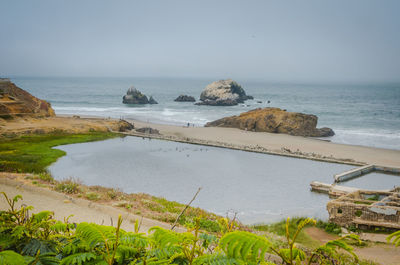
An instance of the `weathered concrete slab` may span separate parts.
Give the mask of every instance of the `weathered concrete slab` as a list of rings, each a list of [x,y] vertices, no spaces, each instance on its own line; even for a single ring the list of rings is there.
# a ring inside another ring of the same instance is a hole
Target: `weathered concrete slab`
[[[352,169],[348,171],[335,175],[334,176],[334,181],[336,182],[340,182],[352,179],[371,172],[374,171],[374,165],[368,165]]]

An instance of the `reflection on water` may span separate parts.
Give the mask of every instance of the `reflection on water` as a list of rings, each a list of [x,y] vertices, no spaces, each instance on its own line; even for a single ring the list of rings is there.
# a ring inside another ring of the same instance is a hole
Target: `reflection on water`
[[[142,192],[185,203],[190,200],[199,187],[204,187],[192,205],[223,215],[231,209],[237,212],[240,220],[246,223],[269,222],[280,220],[289,216],[312,216],[323,219],[327,218],[326,204],[328,200],[328,196],[310,192],[309,182],[316,181],[332,183],[333,175],[352,168],[351,166],[327,163],[233,150],[133,137],[126,137],[97,142],[68,145],[57,147],[67,152],[67,155],[61,158],[49,168],[57,180],[72,176],[78,178],[88,185],[98,185],[119,188],[126,192],[133,193]]]

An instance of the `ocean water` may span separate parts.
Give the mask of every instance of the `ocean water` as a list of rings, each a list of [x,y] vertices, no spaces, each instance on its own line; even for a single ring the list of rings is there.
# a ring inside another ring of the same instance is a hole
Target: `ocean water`
[[[40,78],[16,77],[11,80],[22,88],[43,99],[47,100],[51,103],[57,114],[93,115],[118,118],[130,118],[152,122],[179,125],[183,125],[189,122],[198,126],[202,126],[207,122],[227,116],[235,115],[258,107],[277,107],[291,111],[318,115],[319,119],[318,127],[331,127],[337,134],[329,139],[338,143],[369,146],[400,150],[400,84],[285,84],[239,80],[235,80],[241,84],[247,93],[256,98],[238,106],[224,107],[197,106],[192,103],[181,103],[172,101],[180,94],[186,94],[191,95],[198,99],[201,92],[206,85],[215,80],[211,79],[124,78]],[[159,103],[158,105],[130,106],[122,104],[122,97],[128,88],[133,85],[148,96],[152,95]]]
[[[125,192],[132,193],[142,192],[183,203],[189,202],[198,188],[203,188],[192,205],[224,216],[229,211],[237,213],[240,220],[247,224],[279,221],[289,216],[307,216],[327,220],[326,204],[329,199],[327,195],[310,191],[310,181],[333,183],[333,175],[353,168],[353,166],[277,156],[219,148],[150,139],[128,136],[129,137],[111,139],[103,141],[61,146],[55,147],[68,153],[48,168],[54,178],[60,180],[70,177],[79,178],[84,184],[119,188]],[[397,179],[388,179],[386,183],[387,189],[400,184]],[[367,188],[374,188],[376,181],[370,181],[362,185]]]

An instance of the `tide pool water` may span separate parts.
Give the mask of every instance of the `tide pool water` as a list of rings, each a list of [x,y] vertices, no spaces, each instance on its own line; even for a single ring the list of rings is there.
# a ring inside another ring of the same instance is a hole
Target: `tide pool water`
[[[51,103],[57,114],[93,115],[117,118],[121,117],[166,124],[184,125],[189,122],[198,126],[202,126],[207,122],[228,116],[235,115],[258,107],[278,107],[290,111],[314,114],[319,117],[318,127],[330,127],[336,132],[335,136],[330,138],[333,142],[396,149],[400,150],[400,84],[343,84],[339,85],[315,84],[285,84],[237,80],[243,87],[249,95],[253,95],[255,99],[236,106],[225,107],[197,106],[192,103],[173,102],[175,98],[181,94],[191,95],[198,99],[205,86],[215,80],[211,79],[113,78],[43,78],[16,77],[11,80],[36,96],[47,100]],[[159,103],[158,105],[131,106],[122,104],[122,98],[128,88],[133,85],[148,96],[152,95]]]
[[[332,183],[334,174],[342,173],[353,166],[312,161],[212,147],[130,137],[112,139],[104,141],[61,146],[56,148],[66,151],[67,155],[61,158],[49,168],[53,176],[59,180],[70,177],[76,177],[88,185],[98,185],[117,188],[129,193],[137,193],[142,192],[183,203],[190,201],[197,189],[203,187],[193,205],[223,215],[230,210],[237,212],[240,220],[245,223],[260,223],[277,221],[290,216],[310,216],[327,220],[326,204],[329,200],[328,196],[310,191],[310,181],[318,181]]]

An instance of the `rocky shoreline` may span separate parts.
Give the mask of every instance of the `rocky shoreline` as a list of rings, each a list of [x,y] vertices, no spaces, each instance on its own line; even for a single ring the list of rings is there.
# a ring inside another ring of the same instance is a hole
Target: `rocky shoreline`
[[[282,133],[296,136],[315,137],[327,137],[332,136],[335,134],[333,130],[329,128],[317,128],[318,117],[314,115],[294,112],[290,112],[277,108],[258,108],[241,114],[237,116],[226,117],[207,123],[204,127],[224,127],[235,128],[257,132]]]

